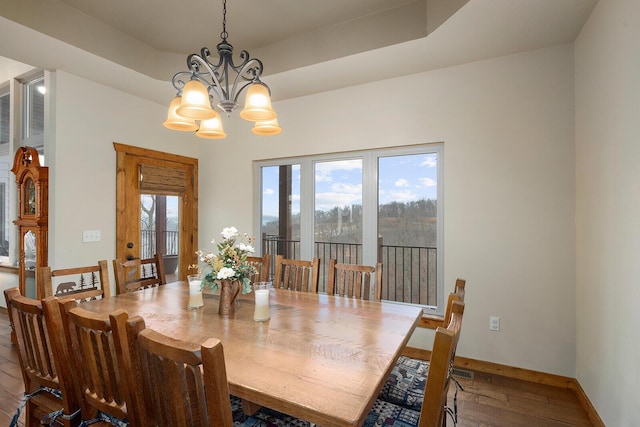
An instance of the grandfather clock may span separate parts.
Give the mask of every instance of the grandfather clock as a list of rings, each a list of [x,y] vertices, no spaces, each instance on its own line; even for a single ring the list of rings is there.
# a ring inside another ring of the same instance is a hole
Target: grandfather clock
[[[14,223],[18,226],[19,244],[19,287],[22,295],[39,299],[44,297],[43,283],[37,283],[37,269],[47,265],[48,237],[48,168],[40,165],[37,149],[30,147],[20,147],[15,155],[12,171],[16,176],[16,180],[18,192],[18,215]]]

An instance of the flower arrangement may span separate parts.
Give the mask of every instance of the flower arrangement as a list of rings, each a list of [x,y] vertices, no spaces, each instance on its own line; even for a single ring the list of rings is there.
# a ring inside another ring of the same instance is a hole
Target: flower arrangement
[[[255,252],[252,243],[256,237],[249,237],[247,233],[240,235],[235,227],[228,227],[223,229],[221,233],[223,239],[220,243],[212,239],[212,243],[217,244],[218,254],[216,255],[211,251],[205,252],[199,249],[196,253],[200,260],[210,267],[211,271],[204,276],[202,281],[203,287],[207,286],[213,291],[217,290],[221,280],[239,280],[242,284],[242,293],[245,294],[251,292],[251,278],[257,272],[254,266],[247,261],[247,256]]]

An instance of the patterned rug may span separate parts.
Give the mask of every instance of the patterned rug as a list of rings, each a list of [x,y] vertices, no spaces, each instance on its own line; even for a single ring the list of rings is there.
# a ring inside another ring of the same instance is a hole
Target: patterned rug
[[[374,404],[363,425],[363,427],[417,427],[419,422],[420,412],[387,402],[379,398]]]
[[[247,416],[242,410],[242,406],[241,399],[231,395],[231,406],[233,418],[233,423],[234,427],[284,427],[288,426],[295,427],[311,427],[310,423],[270,409],[263,407],[258,412],[251,416]]]

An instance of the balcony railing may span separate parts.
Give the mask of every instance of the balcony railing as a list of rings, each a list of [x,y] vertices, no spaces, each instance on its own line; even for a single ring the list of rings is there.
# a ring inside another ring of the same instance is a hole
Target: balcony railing
[[[141,230],[141,258],[144,259],[152,257],[156,252],[156,234],[155,230]],[[179,250],[179,231],[164,231],[163,233],[165,241],[166,252],[162,255],[177,255]]]
[[[433,247],[424,247],[393,245],[386,245],[380,237],[377,250],[378,259],[383,265],[382,292],[382,299],[393,301],[435,306],[437,302],[437,249]],[[362,244],[350,243],[315,242],[314,255],[320,259],[320,269],[319,292],[326,292],[326,276],[328,269],[329,259],[333,258],[341,263],[362,264]],[[271,274],[275,272],[275,259],[277,254],[281,254],[286,258],[298,259],[300,255],[300,240],[294,240],[282,239],[275,235],[266,235],[262,236],[262,254],[270,254],[272,259]],[[143,230],[141,237],[142,258],[148,258],[154,255],[156,251],[156,233],[152,230]],[[166,255],[178,254],[178,231],[164,231],[166,246]]]
[[[382,299],[393,301],[435,306],[437,302],[437,249],[433,247],[424,247],[393,245],[385,245],[382,239],[378,240],[378,259],[383,265],[382,292]],[[329,259],[333,258],[341,263],[362,264],[362,244],[349,243],[315,242],[315,256],[319,258],[321,263],[320,271],[319,292],[326,292],[326,275]],[[275,260],[276,254],[281,254],[286,258],[299,258],[300,250],[300,240],[281,239],[277,236],[264,234],[262,240],[262,253],[271,255],[272,260],[271,275],[275,270]]]

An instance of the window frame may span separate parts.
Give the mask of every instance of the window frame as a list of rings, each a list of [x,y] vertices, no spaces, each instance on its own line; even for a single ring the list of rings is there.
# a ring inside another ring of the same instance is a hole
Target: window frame
[[[444,143],[428,143],[414,145],[313,155],[254,161],[253,169],[254,181],[254,206],[258,207],[254,212],[254,230],[256,236],[261,236],[262,228],[262,167],[299,164],[301,177],[300,188],[300,259],[311,259],[314,255],[314,244],[315,180],[314,173],[316,163],[320,162],[362,159],[362,167],[363,251],[363,264],[375,265],[377,260],[378,208],[378,158],[383,157],[436,153],[437,159],[437,265],[436,285],[437,289],[437,306],[420,305],[425,314],[444,315],[444,309],[444,166]],[[384,300],[391,303],[418,305],[409,303]]]
[[[36,82],[42,82],[42,86],[46,87],[46,79],[43,71],[39,71],[23,78],[19,79],[21,86],[21,101],[20,146],[30,146],[37,149],[40,155],[44,154],[44,141],[45,127],[44,123],[46,115],[45,111],[46,107],[44,98],[45,94],[43,92],[43,109],[42,118],[43,128],[41,134],[33,135],[30,134],[30,125],[33,120],[31,114],[31,99],[30,94],[36,87]]]
[[[0,236],[4,235],[7,242],[7,255],[0,255],[0,265],[9,265],[11,261],[11,250],[10,245],[12,234],[12,220],[16,216],[12,217],[10,208],[12,195],[11,186],[16,184],[11,179],[12,156],[11,152],[12,118],[11,112],[13,99],[9,82],[0,84],[0,98],[7,97],[9,106],[8,123],[6,123],[8,130],[8,140],[4,143],[0,145],[0,155],[6,156],[6,170],[2,171],[3,175],[0,179],[0,215],[2,215],[0,222],[0,227],[4,228]]]

